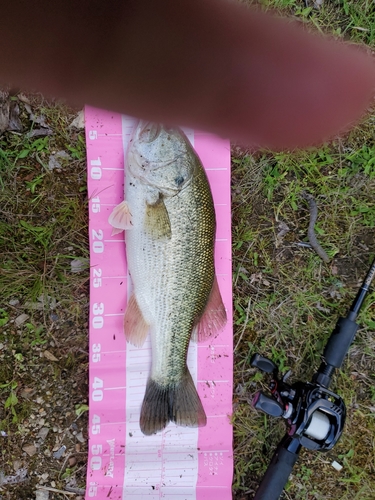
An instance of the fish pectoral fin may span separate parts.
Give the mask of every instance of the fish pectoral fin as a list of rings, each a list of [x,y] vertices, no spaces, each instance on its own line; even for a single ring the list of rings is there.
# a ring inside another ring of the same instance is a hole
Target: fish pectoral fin
[[[197,325],[194,329],[191,337],[193,341],[198,342],[204,341],[222,329],[225,325],[227,321],[226,311],[222,299],[216,276],[215,275],[214,281],[207,305]]]
[[[161,193],[159,193],[159,197],[156,202],[151,204],[147,203],[146,207],[145,218],[145,229],[153,238],[158,239],[171,239],[171,226],[169,217],[167,209],[164,202],[163,197]]]
[[[145,320],[139,307],[134,294],[130,298],[125,312],[124,321],[124,331],[126,339],[128,342],[137,347],[141,347],[146,339],[149,329],[149,324]]]
[[[145,395],[142,405],[140,417],[140,427],[142,432],[146,435],[150,435],[162,430],[165,428],[169,421],[175,422],[177,425],[189,427],[200,427],[206,425],[207,420],[205,412],[190,373],[187,368],[186,371],[179,383],[172,383],[165,386],[159,384],[150,377],[147,383]]]
[[[112,235],[118,234],[122,231],[132,229],[133,226],[132,221],[132,216],[127,202],[125,200],[115,207],[112,212],[108,219],[109,224],[113,226]]]

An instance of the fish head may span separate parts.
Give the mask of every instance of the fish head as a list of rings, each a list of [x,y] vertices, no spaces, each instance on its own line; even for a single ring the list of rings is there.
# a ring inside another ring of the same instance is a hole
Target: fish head
[[[165,196],[173,196],[183,189],[190,181],[194,173],[195,164],[192,160],[194,156],[190,143],[182,131],[177,128],[169,127],[159,124],[141,121],[136,128],[130,143],[128,155],[128,167],[132,175],[139,179],[145,184],[149,185],[159,190]]]

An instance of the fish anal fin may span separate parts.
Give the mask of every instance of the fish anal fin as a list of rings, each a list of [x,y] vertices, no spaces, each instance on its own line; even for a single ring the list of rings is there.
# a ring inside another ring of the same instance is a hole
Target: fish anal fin
[[[109,224],[113,226],[112,235],[117,234],[124,230],[128,230],[133,227],[132,222],[132,216],[127,201],[123,200],[125,201],[122,202],[114,208],[108,219]]]
[[[216,276],[215,276],[212,288],[207,305],[198,323],[193,331],[192,340],[201,342],[206,340],[221,330],[225,325],[227,321],[226,311],[222,299]]]
[[[151,435],[164,429],[170,420],[178,425],[188,427],[200,427],[206,425],[207,420],[205,412],[193,381],[189,371],[187,369],[180,382],[176,383],[172,383],[165,386],[158,383],[150,378],[147,383],[145,396],[142,405],[140,417],[140,427],[142,432],[146,435]]]
[[[147,203],[145,215],[145,228],[152,237],[156,239],[171,239],[171,226],[169,217],[168,212],[163,199],[161,192],[157,201],[151,204]]]
[[[149,328],[148,324],[145,320],[139,307],[134,294],[130,298],[125,312],[124,319],[124,330],[125,336],[127,341],[137,347],[141,347],[143,344],[147,336]]]

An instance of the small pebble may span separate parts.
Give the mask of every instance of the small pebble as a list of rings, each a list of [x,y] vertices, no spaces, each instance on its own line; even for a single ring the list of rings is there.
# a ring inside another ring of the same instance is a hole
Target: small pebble
[[[15,460],[13,463],[13,468],[16,473],[21,467],[21,465],[22,465],[20,460]]]
[[[37,489],[35,492],[35,500],[49,500],[49,491],[47,490]]]
[[[69,461],[69,466],[71,467],[75,465],[77,462],[76,457],[71,457],[70,459],[69,457],[68,463]]]
[[[70,122],[69,128],[84,129],[85,125],[85,119],[84,110],[82,110],[78,112],[76,116],[71,123]]]
[[[83,435],[82,431],[80,432],[76,435],[77,440],[81,442],[82,443],[86,442],[85,441],[85,437],[84,439]]]
[[[12,306],[17,306],[19,304],[19,300],[17,299],[13,299],[9,301],[9,305]]]
[[[38,434],[38,438],[39,438],[44,441],[46,438],[48,434],[49,430],[50,429],[46,427],[43,427],[39,430]]]
[[[78,258],[71,261],[71,272],[74,273],[78,273],[88,268],[88,263],[87,259],[83,258]]]
[[[53,453],[53,457],[56,459],[60,459],[62,457],[66,450],[66,446],[64,445],[58,449],[58,450]]]
[[[24,313],[20,315],[15,319],[15,322],[16,326],[20,326],[24,323],[29,319],[29,315],[28,315]]]

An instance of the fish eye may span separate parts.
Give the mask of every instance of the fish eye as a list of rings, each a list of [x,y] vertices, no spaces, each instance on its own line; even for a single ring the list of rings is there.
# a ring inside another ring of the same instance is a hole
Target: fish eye
[[[181,186],[183,184],[184,180],[185,180],[183,176],[179,176],[174,179],[177,186]]]

